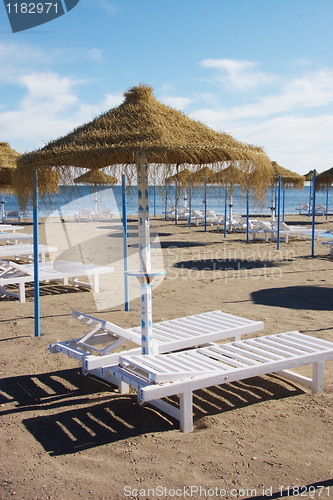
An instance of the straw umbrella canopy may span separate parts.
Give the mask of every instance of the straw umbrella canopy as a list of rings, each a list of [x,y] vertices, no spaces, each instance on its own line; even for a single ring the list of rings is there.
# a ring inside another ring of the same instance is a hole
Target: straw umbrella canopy
[[[271,169],[270,161],[261,148],[239,142],[227,134],[217,132],[176,110],[157,101],[153,95],[151,86],[141,85],[126,92],[124,102],[116,108],[110,110],[88,123],[79,127],[64,137],[51,142],[41,149],[21,156],[18,168],[27,169],[35,169],[42,165],[57,166],[77,166],[89,168],[101,168],[113,165],[137,165],[139,248],[140,270],[137,274],[140,280],[141,292],[141,325],[143,353],[153,353],[151,299],[151,279],[153,275],[150,266],[149,210],[148,189],[148,171],[154,168],[161,172],[159,165],[186,164],[190,165],[219,164],[226,161],[239,161],[244,171],[249,172],[258,169],[269,177]]]
[[[72,181],[76,184],[89,184],[93,185],[94,195],[95,212],[97,213],[98,209],[97,188],[98,185],[112,185],[116,184],[118,180],[116,177],[110,176],[98,169],[93,169],[95,170],[90,170],[76,178]]]
[[[14,150],[10,147],[9,143],[5,142],[0,142],[0,182],[1,204],[1,219],[4,220],[5,214],[5,208],[4,210],[5,203],[4,194],[14,192],[13,181],[13,174],[16,168],[16,159],[20,156],[19,153]]]
[[[273,173],[273,181],[272,183],[276,185],[278,181],[278,177],[281,176],[281,183],[282,187],[286,188],[291,187],[299,189],[303,189],[305,180],[305,176],[296,173],[284,168],[274,161],[272,161]]]
[[[93,184],[94,186],[107,184],[112,185],[116,184],[118,180],[116,177],[110,176],[101,171],[97,169],[94,170],[89,170],[89,171],[74,179],[74,183],[77,184]]]
[[[165,180],[169,183],[173,182],[177,182],[183,185],[188,185],[192,179],[193,173],[187,168],[184,169],[169,177]]]
[[[317,189],[324,189],[329,188],[332,186],[333,180],[333,167],[321,173],[316,176],[316,185]]]
[[[193,173],[192,178],[193,183],[196,184],[203,184],[206,180],[206,183],[210,183],[215,182],[215,178],[216,172],[210,168],[206,166]]]
[[[310,181],[313,178],[314,174],[314,170],[310,170],[307,174],[304,175],[306,181]]]
[[[243,187],[245,186],[247,177],[244,171],[241,170],[233,165],[231,165],[226,168],[215,173],[214,181],[221,184],[236,185],[240,185]]]
[[[21,155],[14,150],[10,147],[9,143],[5,142],[0,142],[0,191],[3,192],[13,191],[13,173],[16,168],[16,159]]]

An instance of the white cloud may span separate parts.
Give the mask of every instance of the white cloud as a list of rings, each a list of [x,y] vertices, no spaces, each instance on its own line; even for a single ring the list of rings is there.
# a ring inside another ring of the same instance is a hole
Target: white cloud
[[[80,82],[67,77],[63,77],[55,73],[33,73],[22,76],[19,80],[25,91],[25,95],[18,104],[16,110],[0,112],[0,136],[20,152],[41,147],[49,141],[65,134],[81,124],[89,121],[107,109],[120,104],[124,96],[107,94],[100,103],[93,105],[81,102],[75,90]],[[20,144],[19,148],[15,146],[16,142]]]
[[[265,86],[274,82],[278,78],[274,75],[262,72],[256,70],[258,63],[250,61],[223,59],[206,59],[201,61],[200,65],[205,68],[212,68],[217,70],[217,76],[215,77],[218,81],[231,88],[244,89],[242,90]]]
[[[182,110],[186,107],[193,102],[193,100],[189,98],[185,97],[163,96],[162,95],[161,100],[161,101],[167,105],[177,109]]]
[[[94,48],[87,52],[87,57],[94,60],[98,62],[101,62],[103,59],[102,52],[100,49]]]
[[[297,69],[298,73],[296,77],[283,78],[277,77],[272,83],[269,94],[261,95],[254,98],[242,90],[242,100],[248,96],[248,103],[239,105],[226,107],[210,104],[192,111],[191,116],[214,128],[231,134],[239,140],[257,145],[262,146],[271,158],[287,168],[302,173],[314,168],[322,171],[332,166],[333,150],[332,142],[333,128],[333,71],[329,68],[324,68],[317,71],[309,71],[307,61],[303,61],[296,69],[293,65],[293,75]],[[205,67],[228,68],[229,75],[233,75],[235,80],[243,73],[255,70],[255,65],[242,61],[236,61],[234,65],[230,60],[207,60],[211,62]]]
[[[118,8],[116,4],[113,2],[109,0],[94,0],[105,12],[111,15],[113,15],[117,13],[118,12]]]

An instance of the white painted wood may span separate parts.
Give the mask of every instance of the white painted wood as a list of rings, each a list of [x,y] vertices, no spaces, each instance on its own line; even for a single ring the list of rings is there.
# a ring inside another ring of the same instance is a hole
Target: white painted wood
[[[181,430],[188,433],[193,429],[192,408],[192,392],[202,388],[271,373],[276,373],[288,379],[310,386],[315,394],[323,393],[324,369],[324,362],[333,358],[333,343],[295,332],[286,333],[212,346],[169,354],[163,354],[156,356],[129,355],[128,353],[120,357],[120,365],[112,371],[116,379],[122,377],[131,386],[137,389],[140,403],[149,403],[153,404],[155,400],[174,395],[180,393],[180,413],[179,418]],[[312,379],[293,372],[288,369],[313,363],[313,374]],[[188,366],[188,359],[195,360],[205,356],[205,361],[203,365],[197,363],[197,373],[193,374]],[[252,356],[254,352],[257,357],[257,363],[253,364]],[[282,349],[275,349],[275,345],[283,345]],[[162,409],[168,413],[168,405]],[[212,369],[210,373],[206,371],[208,366]],[[180,362],[185,363],[182,369]],[[242,350],[242,356],[238,355]],[[179,380],[175,379],[178,374]]]
[[[98,266],[91,264],[84,264],[72,262],[58,261],[53,262],[43,262],[39,264],[39,277],[40,281],[59,281],[67,284],[70,277],[75,285],[80,285],[91,288],[94,288],[90,283],[79,281],[76,276],[92,276],[93,278],[99,275],[113,272],[113,268],[104,266]],[[34,280],[34,273],[33,264],[17,264],[11,261],[6,261],[6,264],[2,264],[0,268],[2,271],[6,268],[6,271],[2,272],[0,278],[0,286],[2,296],[7,295],[13,295],[19,298],[20,302],[25,302],[25,284]],[[8,291],[6,287],[10,284],[19,286],[19,293],[14,295],[15,292]],[[94,287],[97,293],[99,287]]]
[[[157,342],[158,353],[170,352],[197,346],[203,346],[215,341],[219,341],[231,338],[239,339],[243,335],[256,332],[263,329],[263,322],[259,321],[255,321],[225,313],[221,311],[213,311],[156,323],[153,323],[152,328],[153,339]],[[98,325],[101,331],[97,331],[92,336],[88,333],[90,345],[95,345],[99,342],[105,344],[106,338],[99,334],[102,332],[106,332],[114,337],[118,336],[130,340],[138,345],[141,345],[141,328],[139,327],[124,329],[108,321],[97,318],[74,310],[71,315],[94,329]],[[91,355],[87,361],[88,369],[94,369],[100,366],[107,366],[115,363],[114,354],[107,354],[113,351],[114,347],[111,342],[109,346],[99,351],[99,356],[95,360]],[[79,339],[73,339],[69,342],[79,343]]]
[[[192,391],[186,391],[180,395],[180,430],[185,433],[193,432],[193,395]]]
[[[0,259],[9,257],[24,256],[32,258],[33,252],[33,244],[19,244],[17,245],[6,245],[0,246]],[[45,262],[45,257],[46,253],[57,251],[57,247],[53,247],[42,245],[38,245],[38,252],[41,257],[42,262]]]

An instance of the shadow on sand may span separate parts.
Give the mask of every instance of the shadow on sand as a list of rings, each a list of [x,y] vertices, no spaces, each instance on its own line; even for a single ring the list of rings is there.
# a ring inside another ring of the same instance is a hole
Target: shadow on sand
[[[0,399],[4,414],[22,414],[22,421],[26,428],[51,456],[72,453],[129,438],[135,436],[155,432],[165,432],[178,428],[178,423],[149,406],[142,408],[136,404],[136,396],[132,394],[121,395],[114,392],[112,387],[99,380],[89,377],[83,377],[77,369],[71,369],[42,374],[13,377],[2,380],[2,392]],[[195,393],[193,402],[195,430],[210,426],[214,421],[214,414],[248,406],[267,400],[273,400],[303,394],[303,391],[290,382],[285,381],[274,375],[255,378],[200,390]],[[178,397],[168,399],[172,403],[178,406]],[[7,403],[12,406],[6,409]]]

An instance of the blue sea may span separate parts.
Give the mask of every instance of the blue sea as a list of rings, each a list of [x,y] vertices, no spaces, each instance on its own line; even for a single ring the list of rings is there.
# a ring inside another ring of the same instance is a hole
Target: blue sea
[[[91,186],[60,186],[57,194],[49,195],[39,200],[39,216],[43,217],[60,215],[65,216],[71,216],[82,208],[89,208],[93,210],[101,208],[111,208],[114,214],[122,214],[122,186],[116,186],[112,188],[98,188],[96,193]],[[149,191],[150,199],[150,213],[151,217],[164,214],[166,206],[171,207],[175,205],[175,186],[169,186],[167,192],[164,187],[152,186]],[[310,203],[310,186],[305,186],[302,190],[296,189],[286,189],[281,195],[281,213],[290,214],[297,213],[296,209],[300,203]],[[206,190],[207,210],[211,210],[218,214],[224,214],[226,196],[225,189],[217,186],[207,186]],[[191,195],[183,189],[180,193],[178,199],[178,206],[189,205],[191,196],[191,207],[195,210],[202,210],[204,206],[204,187],[199,187],[192,190]],[[249,213],[257,215],[271,215],[272,195],[269,189],[264,201],[259,201],[251,194],[249,198]],[[232,192],[233,214],[246,214],[246,197],[237,185]],[[126,191],[126,197],[127,215],[137,215],[137,186],[129,186]],[[20,209],[15,195],[7,195],[5,199],[5,210],[15,210]],[[315,203],[326,205],[326,192],[317,192]],[[32,217],[32,206],[30,203],[22,214],[26,217]],[[329,192],[329,206],[333,206],[333,194]],[[273,195],[275,207],[277,204],[277,192]],[[229,197],[226,204],[230,204]]]

